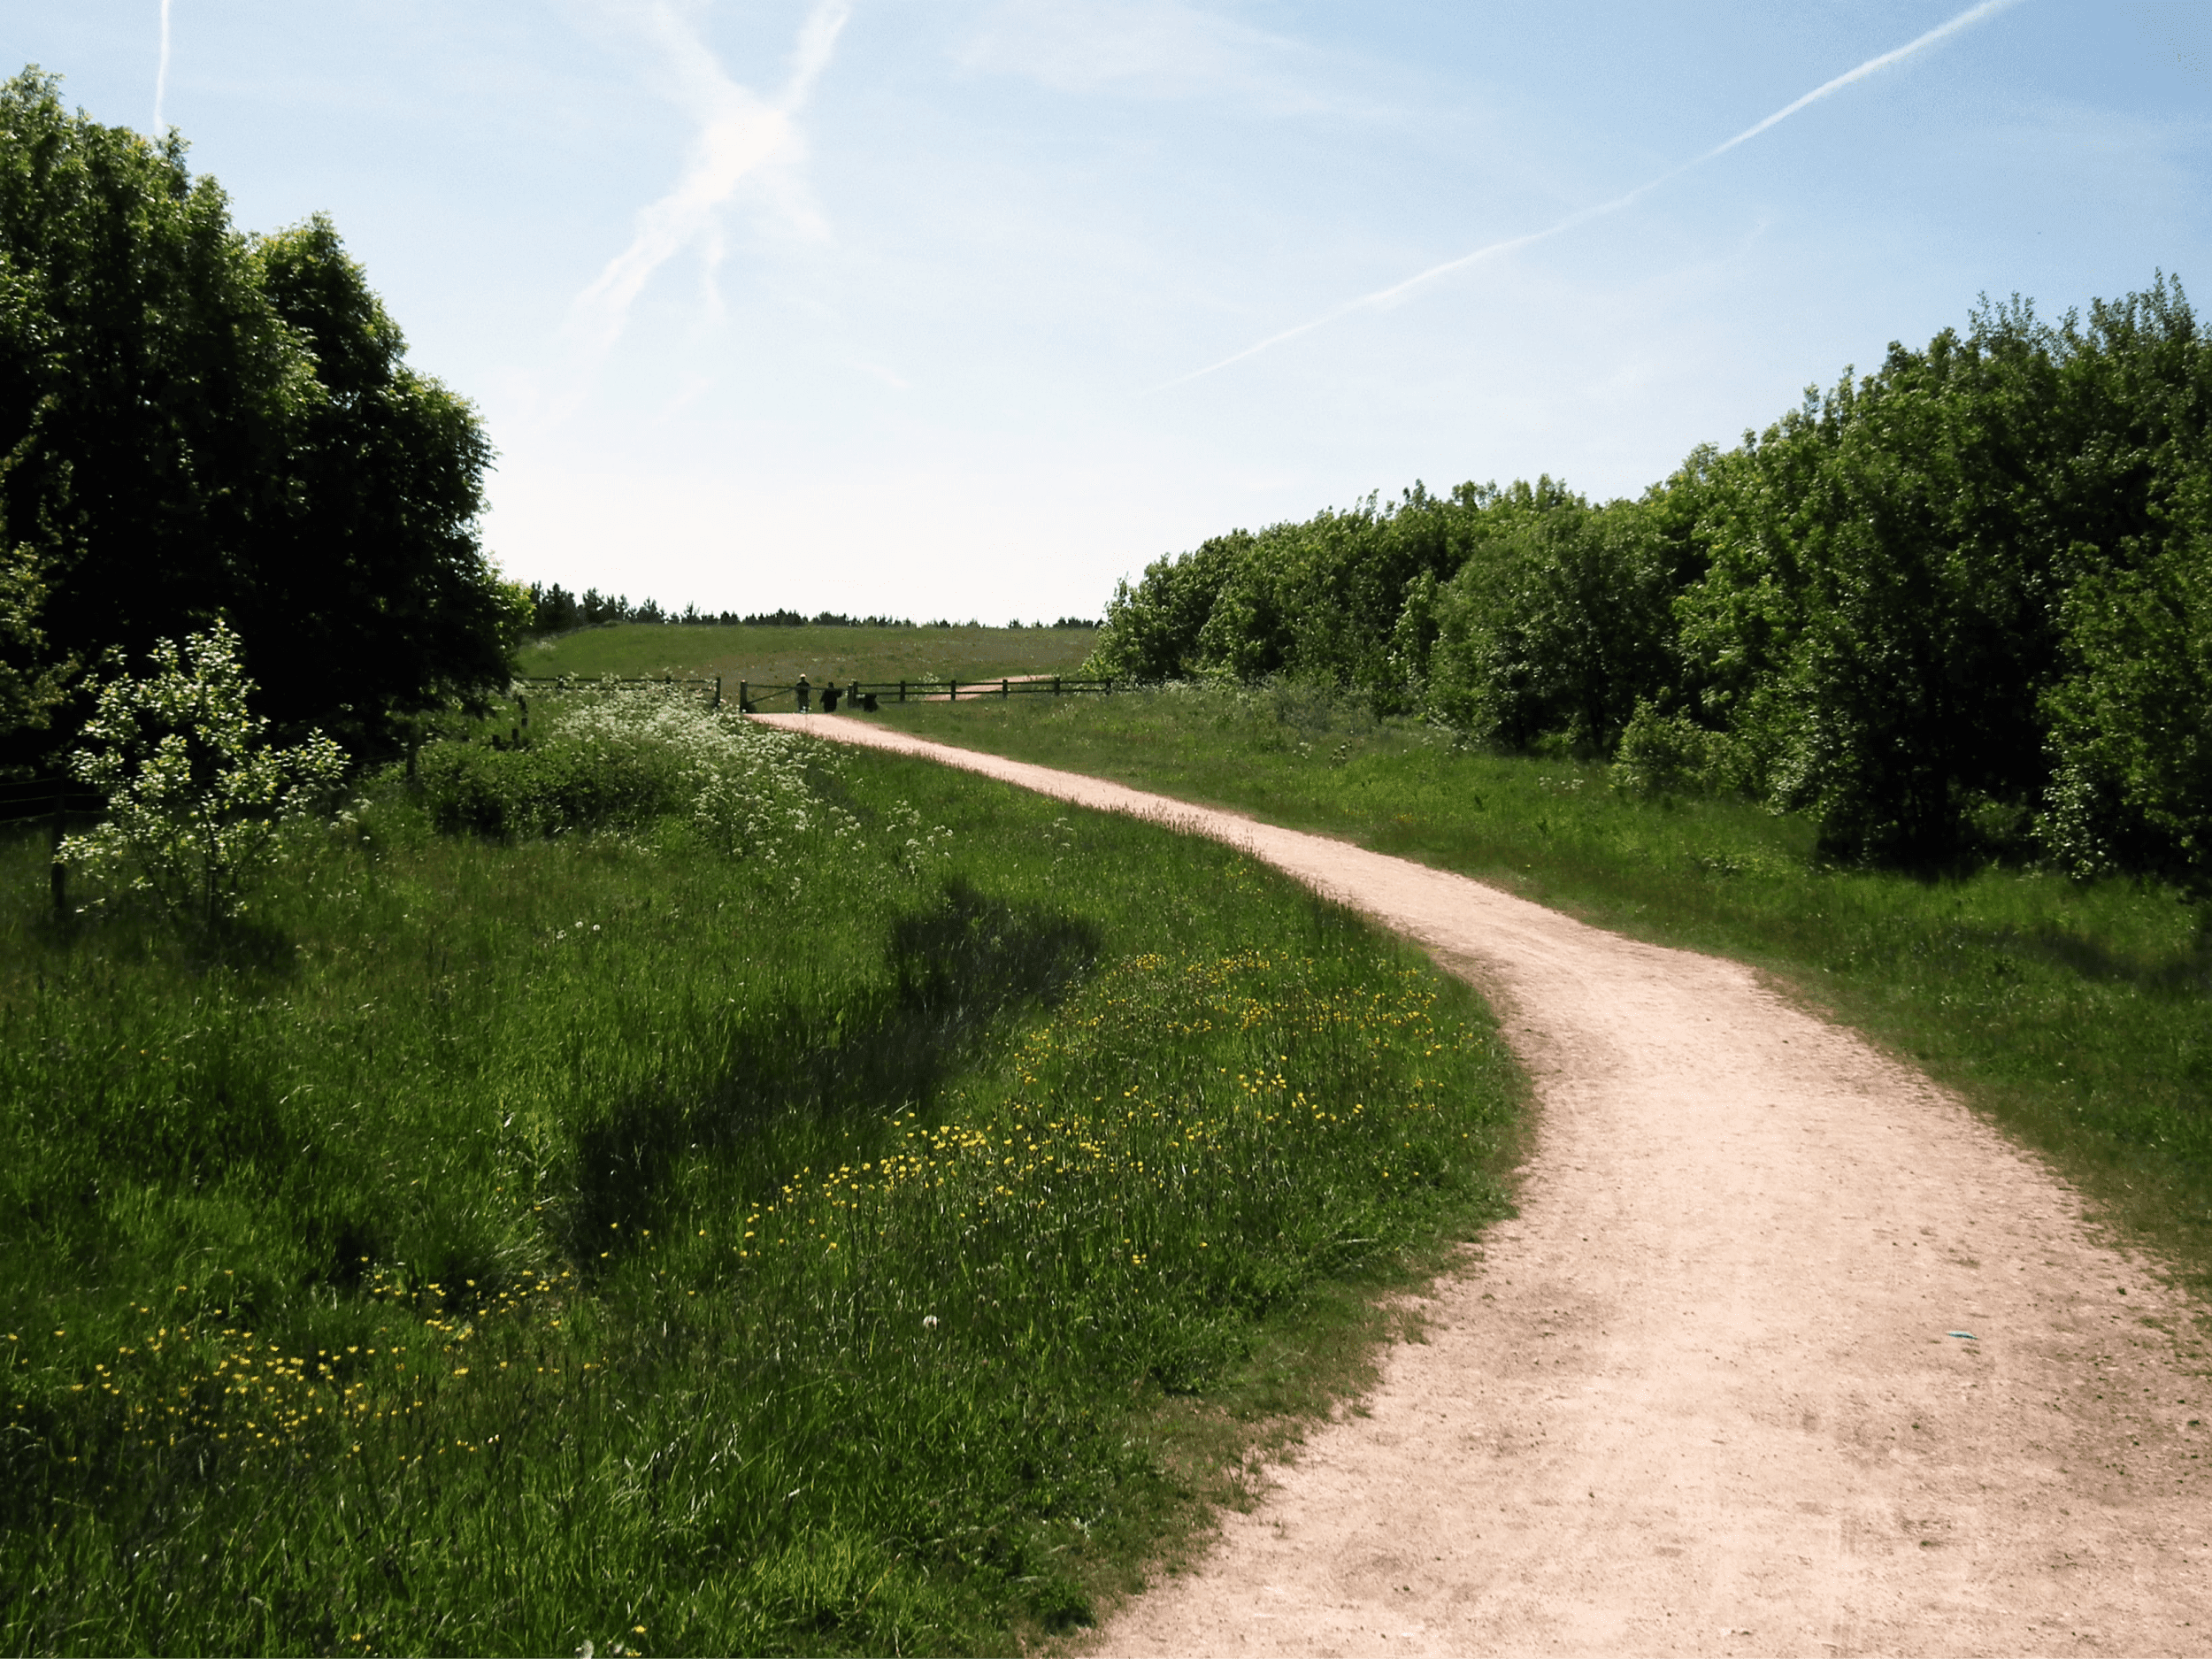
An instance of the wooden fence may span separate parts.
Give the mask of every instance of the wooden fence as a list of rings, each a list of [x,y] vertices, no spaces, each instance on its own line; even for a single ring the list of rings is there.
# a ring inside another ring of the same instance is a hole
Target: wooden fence
[[[737,680],[738,708],[748,714],[777,709],[828,711],[871,710],[885,703],[1034,695],[1112,695],[1118,682],[1111,679],[1034,674],[973,680],[934,679],[866,681],[856,680],[807,685],[805,703],[800,702],[800,685]],[[526,695],[612,687],[659,688],[698,694],[718,709],[723,705],[726,681],[723,676],[664,677],[527,677],[516,679],[511,685]]]
[[[32,779],[0,781],[0,824],[44,818],[63,825],[74,818],[95,816],[105,810],[106,795],[65,777],[36,777]]]
[[[738,688],[739,706],[745,713],[766,711],[772,706],[830,712],[872,710],[888,703],[937,702],[1033,695],[1111,695],[1118,686],[1114,680],[1043,675],[1029,675],[972,680],[954,679],[880,681],[828,681],[807,687],[807,702],[800,703],[798,685],[755,684],[741,679]]]

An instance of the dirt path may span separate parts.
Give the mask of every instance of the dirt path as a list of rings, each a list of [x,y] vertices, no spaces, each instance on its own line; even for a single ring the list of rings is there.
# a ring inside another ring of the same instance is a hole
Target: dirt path
[[[1629,941],[1462,878],[1328,840],[854,723],[815,721],[818,733],[924,755],[1082,804],[1148,814],[1231,841],[1418,941],[1487,992],[1539,1087],[1543,1115],[1517,1220],[1496,1225],[1430,1294],[1428,1341],[1398,1347],[1362,1409],[1316,1432],[1254,1512],[1227,1515],[1209,1558],[1125,1608],[1095,1645],[1104,1654],[1568,1653],[2212,1653],[2212,1409],[2205,1359],[2181,1360],[2172,1338],[2191,1311],[2140,1263],[2094,1238],[2073,1191],[1923,1079],[1781,1000],[1736,964]]]

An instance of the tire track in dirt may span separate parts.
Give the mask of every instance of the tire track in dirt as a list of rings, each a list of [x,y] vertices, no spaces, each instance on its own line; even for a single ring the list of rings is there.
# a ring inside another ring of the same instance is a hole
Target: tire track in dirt
[[[1090,1646],[1101,1654],[1567,1653],[2212,1653],[2212,1386],[2185,1302],[2143,1263],[2097,1236],[2075,1191],[1924,1079],[1783,1000],[1738,964],[1625,940],[1452,873],[1111,784],[841,721],[815,720],[814,733],[926,757],[1087,806],[1138,814],[1229,841],[1417,941],[1487,994],[1537,1087],[1541,1112],[1516,1219],[1496,1225],[1422,1299],[1427,1337],[1393,1349],[1373,1395],[1314,1433],[1250,1513],[1228,1513],[1205,1560],[1125,1606]]]

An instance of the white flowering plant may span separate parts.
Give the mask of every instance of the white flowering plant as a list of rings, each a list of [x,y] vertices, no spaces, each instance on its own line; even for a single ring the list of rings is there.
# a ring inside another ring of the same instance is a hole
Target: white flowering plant
[[[298,745],[280,748],[266,741],[268,721],[248,708],[252,685],[239,661],[240,637],[219,620],[210,631],[154,645],[152,675],[141,679],[121,673],[104,684],[69,766],[76,780],[108,795],[106,816],[92,831],[64,840],[58,856],[71,870],[153,897],[182,926],[212,930],[242,918],[257,875],[275,860],[286,824],[309,815],[342,780],[348,757],[335,742],[318,731]]]
[[[502,835],[543,835],[572,829],[637,827],[658,818],[681,818],[699,841],[730,856],[750,858],[797,880],[815,867],[835,870],[841,883],[868,885],[913,879],[949,857],[949,830],[926,826],[911,805],[901,802],[872,832],[818,786],[835,774],[842,757],[826,746],[657,687],[579,686],[541,710],[537,741],[520,749],[446,741],[424,752],[420,771],[433,819],[442,828]]]

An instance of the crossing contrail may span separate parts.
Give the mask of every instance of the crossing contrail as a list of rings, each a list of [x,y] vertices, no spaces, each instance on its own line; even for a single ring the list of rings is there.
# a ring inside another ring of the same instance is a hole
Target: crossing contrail
[[[171,0],[159,0],[159,47],[153,118],[153,132],[158,137],[164,130],[163,114],[165,92],[165,83],[170,64],[171,48]]]
[[[689,164],[674,188],[640,211],[632,241],[572,303],[570,324],[595,356],[609,349],[623,330],[631,307],[655,271],[687,246],[703,242],[714,257],[716,215],[747,177],[800,147],[795,117],[830,61],[849,11],[849,0],[813,0],[794,49],[789,76],[780,95],[771,103],[730,80],[690,25],[671,6],[657,4],[646,15],[678,75],[680,96],[696,111],[701,123]]]
[[[1385,306],[1414,290],[1446,276],[1545,241],[1629,206],[1649,193],[1752,140],[1815,103],[2019,4],[2021,0],[1985,0],[1901,46],[1870,59],[1825,82],[1727,140],[1617,197],[1577,211],[1543,228],[1491,243],[1426,269],[1386,288],[1351,299],[1221,359],[1152,388],[1155,392],[1164,391],[1210,375],[1357,311]]]

